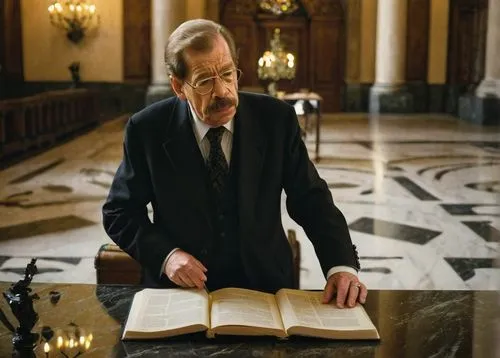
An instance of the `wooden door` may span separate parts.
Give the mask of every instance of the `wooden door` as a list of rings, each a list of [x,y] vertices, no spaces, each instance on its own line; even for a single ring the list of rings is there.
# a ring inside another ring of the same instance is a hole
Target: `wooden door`
[[[257,70],[257,29],[255,21],[255,17],[257,9],[257,3],[252,0],[220,0],[219,6],[221,23],[230,31],[234,38],[236,47],[238,54],[238,67],[243,71],[243,76],[240,81],[240,87],[252,87],[256,88],[259,87],[259,82],[256,76]]]
[[[428,70],[428,53],[429,33],[430,11],[430,0],[409,0],[407,12],[407,30],[406,53],[406,82],[412,82],[416,81],[421,82],[426,82]]]
[[[309,50],[310,56],[309,67],[309,76],[312,89],[323,97],[323,111],[328,112],[339,112],[342,108],[343,96],[342,92],[345,85],[344,79],[345,65],[345,14],[340,0],[302,0],[311,18],[311,22],[309,34]]]
[[[301,88],[310,88],[308,77],[308,63],[309,59],[308,50],[308,23],[305,18],[295,17],[286,19],[277,19],[273,17],[260,17],[258,23],[258,58],[267,50],[270,48],[270,42],[274,35],[274,30],[280,28],[280,37],[284,50],[293,54],[295,58],[296,71],[294,79],[290,80],[285,79],[277,82],[277,89],[282,91],[291,92],[297,91]]]
[[[257,32],[255,23],[251,17],[242,16],[240,17],[234,17],[230,19],[224,24],[232,34],[234,38],[238,55],[238,67],[242,70],[243,74],[239,84],[240,87],[258,87],[259,83],[255,74],[257,73]]]
[[[6,53],[5,48],[5,40],[3,30],[0,34],[0,100],[5,97],[6,90],[6,86],[5,69],[4,71],[5,63],[5,57]],[[5,29],[4,12],[4,0],[0,0],[0,29]]]
[[[297,59],[297,70],[296,77],[293,81],[281,80],[278,84],[278,90],[294,91],[305,88],[318,93],[324,98],[323,109],[327,112],[336,112],[341,110],[342,98],[342,91],[344,84],[345,34],[344,25],[344,13],[341,0],[297,0],[300,8],[292,14],[288,15],[276,16],[262,11],[255,0],[220,0],[220,13],[221,23],[227,27],[233,34],[240,54],[240,68],[245,72],[240,85],[264,88],[265,84],[258,79],[257,72],[257,62],[265,49],[269,48],[269,42],[276,27],[281,28],[281,37],[287,51],[293,52]]]
[[[0,64],[2,67],[0,73],[0,98],[18,97],[22,95],[23,75],[22,31],[21,24],[21,5],[19,0],[0,0],[0,29],[3,29],[0,33]]]
[[[447,110],[452,113],[456,113],[458,105],[458,98],[462,95],[468,92],[472,93],[484,76],[487,19],[488,9],[488,0],[452,0],[450,4],[449,37],[448,49],[447,70],[448,97]]]

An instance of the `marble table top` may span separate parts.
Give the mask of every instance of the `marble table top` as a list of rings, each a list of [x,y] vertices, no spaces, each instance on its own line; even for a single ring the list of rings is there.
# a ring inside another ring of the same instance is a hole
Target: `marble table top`
[[[33,290],[41,298],[34,303],[40,318],[33,332],[40,332],[43,326],[51,328],[56,334],[49,342],[52,347],[56,347],[57,331],[74,332],[77,328],[87,336],[92,335],[92,341],[88,349],[80,347],[84,357],[147,357],[151,356],[172,357],[206,356],[215,357],[425,357],[500,357],[500,323],[499,312],[500,294],[494,291],[444,291],[378,290],[370,291],[365,308],[379,331],[381,341],[332,341],[300,337],[294,337],[283,342],[274,338],[250,337],[218,337],[210,340],[201,335],[182,336],[158,341],[122,342],[120,338],[133,295],[140,287],[116,286],[101,286],[81,284],[51,284],[32,284]],[[0,357],[12,356],[11,333],[0,323]],[[6,302],[2,298],[1,307],[11,322],[15,321]],[[45,357],[42,342],[35,349],[35,356]],[[6,282],[0,282],[0,289],[3,293],[11,284]],[[59,302],[54,302],[54,292],[60,294]],[[49,357],[60,357],[51,349]]]

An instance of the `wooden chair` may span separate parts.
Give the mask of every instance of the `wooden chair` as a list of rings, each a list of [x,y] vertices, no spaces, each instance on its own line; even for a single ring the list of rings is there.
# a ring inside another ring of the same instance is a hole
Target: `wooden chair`
[[[108,243],[101,246],[98,251],[95,257],[94,264],[96,271],[96,280],[97,284],[115,284],[138,285],[141,281],[141,267],[138,262],[122,250],[115,244]],[[293,257],[293,264],[294,288],[300,288],[300,263],[301,259],[300,250],[300,244],[296,238],[296,232],[293,230],[288,230],[288,240],[291,246]]]

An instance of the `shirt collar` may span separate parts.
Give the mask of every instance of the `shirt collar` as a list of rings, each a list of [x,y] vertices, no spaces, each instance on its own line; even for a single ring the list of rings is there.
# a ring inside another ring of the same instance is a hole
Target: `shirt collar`
[[[189,101],[187,101],[191,112],[194,124],[194,127],[197,138],[198,143],[200,143],[203,139],[211,127],[207,124],[201,120],[200,120]],[[234,133],[234,119],[233,117],[230,121],[223,125],[226,129],[227,130],[232,134]]]

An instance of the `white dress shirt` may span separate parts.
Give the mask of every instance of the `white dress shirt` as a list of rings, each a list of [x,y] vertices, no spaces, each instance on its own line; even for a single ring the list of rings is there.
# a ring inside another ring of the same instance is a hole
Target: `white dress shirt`
[[[205,137],[211,127],[204,122],[200,120],[190,103],[188,102],[192,117],[194,119],[193,124],[193,130],[202,155],[206,163],[210,149],[210,144],[208,138]],[[233,141],[234,127],[234,119],[232,119],[224,125],[226,129],[223,134],[221,142],[221,146],[229,166],[231,158],[231,154]],[[328,278],[335,273],[343,271],[343,272],[347,272],[357,275],[357,271],[353,268],[348,266],[333,266],[327,273],[327,278]],[[165,272],[165,265],[172,254],[180,248],[174,248],[167,256],[164,261],[162,272]]]
[[[211,127],[204,122],[199,119],[192,107],[188,101],[192,116],[194,119],[193,128],[196,139],[205,162],[208,160],[210,149],[210,144],[208,139],[206,135]],[[234,125],[234,119],[232,119],[227,123],[223,125],[226,129],[223,133],[221,141],[221,146],[225,156],[227,162],[229,167],[231,159],[231,154],[233,141]]]

